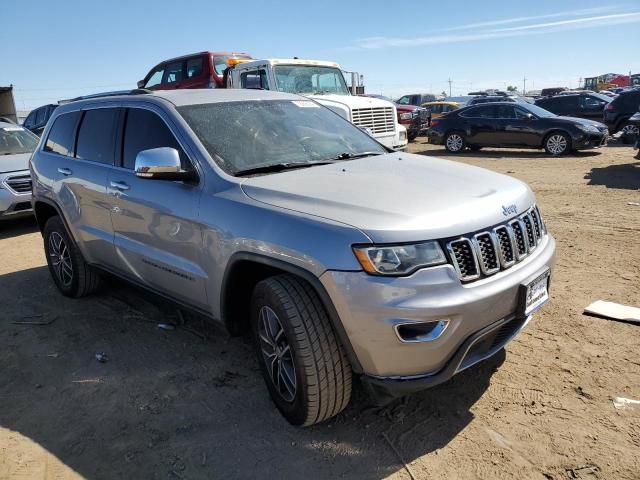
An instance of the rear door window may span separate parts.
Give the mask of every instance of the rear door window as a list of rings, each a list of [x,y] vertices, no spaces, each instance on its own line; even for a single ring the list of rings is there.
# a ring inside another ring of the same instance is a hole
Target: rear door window
[[[114,161],[115,127],[117,118],[120,110],[116,108],[102,108],[100,109],[88,110],[84,113],[79,130],[78,135],[76,154],[76,158],[95,162],[105,164],[113,165]]]
[[[515,111],[514,107],[510,105],[497,105],[493,107],[495,112],[495,118],[504,119],[516,119]]]
[[[183,76],[183,68],[184,62],[180,61],[171,63],[166,66],[164,74],[162,84],[168,84],[178,82],[182,80]]]
[[[461,114],[461,116],[471,118],[494,118],[494,107],[489,105],[481,105],[483,106],[478,106],[470,109]]]
[[[181,160],[183,170],[194,170],[175,137],[166,124],[157,114],[148,110],[136,108],[132,108],[128,110],[125,122],[122,167],[132,170],[135,168],[135,160],[138,153],[144,150],[162,147],[169,147],[178,150]]]
[[[74,152],[75,130],[78,119],[80,115],[79,111],[61,114],[55,120],[53,125],[50,130],[47,140],[44,147],[44,151],[56,153],[63,155],[72,157]]]
[[[202,57],[198,57],[187,60],[186,68],[186,72],[187,78],[193,78],[201,76],[203,72],[203,66],[204,62]]]

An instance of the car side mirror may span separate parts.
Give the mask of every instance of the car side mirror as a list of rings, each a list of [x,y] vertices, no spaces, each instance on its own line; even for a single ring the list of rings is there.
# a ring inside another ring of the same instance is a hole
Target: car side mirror
[[[182,169],[180,157],[179,153],[176,149],[168,147],[161,147],[144,150],[138,153],[135,160],[135,173],[137,177],[146,179],[169,180],[190,180],[194,177],[192,173]]]
[[[144,88],[145,82],[144,80],[139,80],[137,83],[137,88],[141,89]]]
[[[528,113],[526,116],[527,120],[532,121],[530,120],[535,120],[537,117],[531,113]]]

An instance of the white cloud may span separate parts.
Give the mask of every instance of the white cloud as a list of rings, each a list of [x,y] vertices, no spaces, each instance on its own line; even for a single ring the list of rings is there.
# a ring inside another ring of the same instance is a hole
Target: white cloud
[[[462,33],[438,34],[434,32],[427,36],[409,37],[369,37],[355,40],[354,48],[363,49],[376,49],[396,47],[413,47],[431,45],[456,43],[522,36],[563,31],[616,25],[640,22],[640,10],[627,13],[595,16],[580,18],[571,18],[555,22],[537,23],[505,28],[488,30],[480,29],[474,32]],[[501,22],[515,23],[516,19],[501,20]],[[484,26],[490,23],[494,26],[498,24],[494,22],[485,22]],[[519,17],[529,19],[536,17]]]
[[[492,32],[511,32],[538,29],[547,29],[553,27],[557,27],[580,24],[589,24],[583,27],[594,26],[601,26],[614,24],[635,22],[640,20],[640,12],[632,12],[632,13],[608,15],[564,20],[552,22],[526,25],[492,30]]]
[[[446,29],[444,31],[451,31],[464,30],[481,27],[489,27],[538,20],[574,16],[593,15],[616,10],[619,7],[611,6],[607,7],[601,7],[578,10],[559,12],[542,15],[517,17],[499,20],[467,24]]]

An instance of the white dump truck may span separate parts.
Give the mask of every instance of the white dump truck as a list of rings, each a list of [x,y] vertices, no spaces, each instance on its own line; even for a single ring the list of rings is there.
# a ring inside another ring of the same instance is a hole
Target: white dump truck
[[[303,95],[313,99],[332,110],[359,127],[365,129],[382,144],[395,150],[405,149],[408,143],[406,128],[398,123],[396,109],[393,103],[381,99],[351,95],[344,78],[343,72],[338,63],[323,61],[295,59],[265,59],[259,60],[229,59],[230,67],[226,73],[226,88],[254,88],[272,90]]]
[[[18,123],[17,113],[13,93],[13,86],[4,87],[0,86],[0,117],[9,120],[14,123]]]

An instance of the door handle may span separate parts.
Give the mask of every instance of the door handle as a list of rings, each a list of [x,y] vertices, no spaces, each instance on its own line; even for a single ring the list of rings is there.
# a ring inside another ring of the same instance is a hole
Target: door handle
[[[129,189],[130,188],[125,182],[117,181],[111,181],[110,184],[111,188],[113,188],[119,191],[125,191]]]
[[[73,173],[71,169],[67,168],[59,168],[56,170],[60,173],[65,176],[69,176]]]

